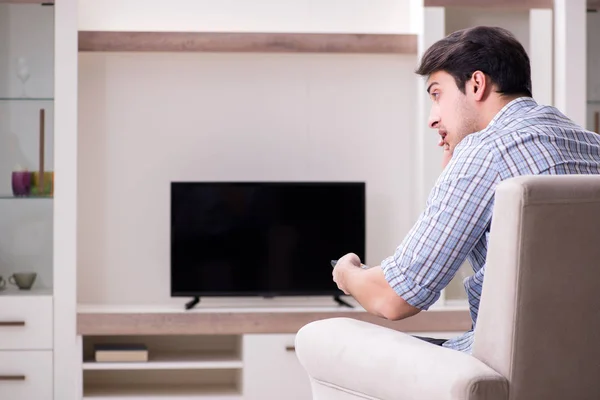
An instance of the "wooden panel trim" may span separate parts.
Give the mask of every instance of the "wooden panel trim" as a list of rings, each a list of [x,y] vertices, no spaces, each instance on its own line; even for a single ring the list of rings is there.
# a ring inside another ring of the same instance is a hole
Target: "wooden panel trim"
[[[466,7],[489,8],[501,8],[524,9],[553,9],[553,0],[424,0],[424,7]]]
[[[417,35],[411,34],[330,34],[296,33],[251,33],[203,32],[131,32],[109,31],[79,31],[79,52],[120,52],[124,51],[133,52],[149,51],[156,52],[304,52],[327,53],[372,53],[417,54]]]
[[[51,5],[55,3],[55,0],[0,0],[0,4],[7,4],[5,3],[12,4],[36,4]]]
[[[590,10],[599,10],[600,8],[600,0],[588,0],[587,3],[587,9]]]
[[[154,313],[78,313],[77,328],[79,335],[159,335],[218,334],[283,333],[295,333],[303,326],[313,321],[331,318],[343,317],[361,320],[404,332],[461,332],[471,329],[471,319],[468,310],[454,311],[427,311],[402,321],[388,321],[365,312],[317,312],[313,311],[303,312],[248,312]]]

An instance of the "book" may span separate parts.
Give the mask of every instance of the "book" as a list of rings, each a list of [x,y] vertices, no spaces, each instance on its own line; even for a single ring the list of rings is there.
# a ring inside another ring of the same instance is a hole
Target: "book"
[[[148,350],[146,346],[142,344],[125,344],[122,343],[118,344],[98,344],[94,345],[95,362],[148,362]]]

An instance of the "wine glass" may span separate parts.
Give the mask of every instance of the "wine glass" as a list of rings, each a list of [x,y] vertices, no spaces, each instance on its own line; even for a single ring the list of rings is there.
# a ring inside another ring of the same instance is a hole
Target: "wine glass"
[[[25,85],[30,76],[30,71],[25,59],[23,57],[19,57],[17,61],[17,75],[20,80],[22,84],[22,93],[21,97],[28,97],[26,93],[26,87]]]

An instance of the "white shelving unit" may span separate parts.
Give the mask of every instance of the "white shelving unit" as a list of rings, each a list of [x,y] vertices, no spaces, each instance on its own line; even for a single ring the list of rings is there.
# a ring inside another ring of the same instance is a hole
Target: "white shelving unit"
[[[85,398],[163,398],[167,396],[174,399],[185,398],[203,399],[208,398],[239,398],[241,391],[241,377],[244,366],[241,350],[241,335],[100,335],[100,336],[83,336],[83,394]],[[148,351],[148,362],[94,362],[94,345],[109,343],[133,343],[144,344]]]
[[[108,256],[107,243],[91,240],[82,252],[78,245],[82,240],[82,215],[98,214],[98,224],[91,224],[94,231],[114,228],[103,225],[105,208],[98,210],[93,203],[80,200],[90,193],[100,197],[119,193],[118,187],[97,185],[105,177],[81,169],[82,161],[118,163],[132,155],[116,152],[124,159],[107,161],[97,158],[98,146],[85,147],[85,139],[96,132],[91,126],[105,124],[105,110],[93,106],[91,112],[98,120],[79,114],[79,97],[91,96],[102,99],[106,84],[99,78],[88,92],[78,92],[80,64],[103,77],[102,60],[78,56],[78,30],[80,26],[93,31],[165,30],[174,28],[192,30],[199,26],[197,17],[213,24],[216,20],[198,8],[208,6],[219,12],[222,2],[191,2],[184,0],[152,4],[139,0],[109,0],[59,0],[51,6],[40,0],[0,0],[0,21],[15,32],[2,31],[0,43],[17,38],[27,40],[42,26],[29,19],[22,23],[5,7],[30,7],[37,12],[53,10],[53,37],[48,33],[42,38],[49,41],[31,54],[53,54],[53,68],[38,69],[27,83],[29,89],[45,86],[44,90],[34,90],[29,99],[15,97],[20,87],[13,69],[1,72],[12,80],[0,94],[0,118],[4,121],[11,115],[13,125],[34,132],[37,119],[27,120],[29,113],[45,107],[48,132],[55,132],[52,153],[55,188],[53,198],[14,199],[5,189],[9,187],[6,173],[13,167],[12,160],[2,169],[0,197],[4,212],[4,243],[11,243],[6,253],[32,247],[52,234],[52,243],[38,254],[38,261],[27,261],[41,272],[33,291],[20,291],[11,286],[0,292],[0,348],[0,365],[8,369],[2,373],[22,377],[21,365],[26,372],[27,380],[0,384],[0,398],[72,400],[90,399],[111,400],[140,399],[219,400],[305,400],[310,387],[293,351],[294,334],[280,327],[290,325],[287,319],[269,334],[265,331],[231,334],[153,335],[123,336],[119,333],[105,332],[101,335],[77,334],[78,273],[89,273],[93,284],[89,288],[119,296],[120,264]],[[211,28],[258,30],[254,22],[278,21],[274,31],[284,28],[300,31],[307,26],[318,32],[328,25],[331,31],[367,31],[397,34],[397,27],[410,25],[409,35],[400,37],[410,50],[401,58],[414,57],[413,39],[418,41],[418,57],[435,41],[442,38],[456,22],[451,6],[465,3],[452,0],[435,2],[436,7],[423,7],[423,2],[410,0],[410,13],[397,1],[397,8],[382,11],[368,2],[365,10],[372,12],[361,22],[353,7],[341,8],[333,3],[323,8],[323,15],[309,14],[300,1],[285,1],[237,10],[237,18],[229,18],[230,27],[215,26]],[[536,85],[552,95],[550,103],[565,104],[566,113],[576,109],[582,100],[581,74],[569,72],[581,64],[583,32],[566,28],[582,25],[584,0],[556,0],[554,9],[530,9],[528,18],[529,42]],[[414,119],[414,163],[410,167],[418,172],[415,194],[419,208],[439,172],[439,154],[434,135],[425,128],[429,104],[419,80],[416,116],[407,116]],[[90,351],[93,341],[132,341],[148,342],[151,353],[148,363],[94,363]],[[16,212],[31,216],[31,210],[44,208],[44,218],[53,224],[44,226],[44,235],[21,235],[17,246],[13,240],[17,237],[6,229],[6,221],[16,222]],[[161,314],[161,329],[173,318],[178,321],[224,310],[201,310],[183,315],[180,310],[155,310],[146,312]],[[105,304],[98,305],[98,319],[104,319],[106,313],[135,313],[110,297]],[[243,307],[229,309],[239,323],[256,330],[263,329]],[[473,17],[476,22],[495,13],[492,2],[501,5],[507,2],[486,0],[487,7],[460,15]],[[464,300],[447,295],[434,309],[467,309]],[[82,266],[80,254],[90,254],[104,269],[116,265],[117,274]],[[8,45],[0,48],[4,68],[14,68],[14,50],[21,46]],[[167,275],[155,272],[145,283],[157,285],[148,292],[160,294]],[[289,312],[256,308],[272,323],[280,318],[290,318]],[[310,318],[335,311],[305,305]],[[4,262],[0,271],[5,279],[22,262],[8,266]],[[133,68],[125,81],[128,85],[142,76]],[[140,124],[144,118],[138,118],[130,130],[146,133]],[[496,24],[512,24],[517,20],[509,16]],[[154,327],[151,316],[142,328]],[[147,145],[132,139],[136,149]],[[597,104],[588,104],[590,112],[600,108]],[[398,52],[377,59],[388,60]],[[570,84],[565,87],[556,86],[558,81]],[[25,122],[15,115],[27,114]],[[313,12],[321,2],[312,2]],[[415,325],[424,324],[418,315]],[[211,318],[202,316],[201,320],[210,323]],[[147,60],[159,60],[146,53]],[[219,317],[217,323],[232,320]],[[102,143],[112,138],[100,137]]]
[[[32,272],[37,274],[32,290],[20,290],[8,283],[0,292],[0,366],[6,379],[0,380],[0,397],[8,399],[72,399],[77,383],[73,378],[77,365],[69,353],[74,351],[75,335],[75,264],[68,261],[74,258],[76,244],[73,236],[69,237],[69,223],[75,221],[76,200],[67,193],[76,187],[76,179],[70,179],[76,171],[76,94],[77,76],[72,67],[76,66],[77,51],[69,39],[76,39],[76,0],[63,0],[59,6],[39,0],[1,0],[0,5],[0,162],[0,275],[6,280],[15,272]],[[36,173],[43,167],[45,183],[52,182],[51,192],[29,191],[28,196],[17,196],[12,186],[12,172],[18,169]]]
[[[468,311],[461,305],[442,310],[438,309],[424,313],[409,321],[391,322],[372,316],[360,308],[309,305],[292,307],[288,303],[288,307],[202,307],[188,311],[176,306],[121,306],[80,306],[80,319],[79,332],[82,336],[83,398],[122,399],[126,398],[210,399],[234,398],[248,400],[306,400],[310,398],[310,383],[296,356],[295,349],[295,334],[300,327],[313,320],[336,317],[356,318],[386,325],[393,330],[402,326],[404,331],[425,336],[453,337],[471,326]],[[143,344],[148,350],[148,362],[94,363],[94,345],[109,343]]]
[[[104,75],[102,58],[78,57],[78,30],[80,26],[99,31],[157,30],[171,24],[190,30],[200,25],[193,17],[212,14],[197,12],[198,4],[185,0],[152,4],[138,0],[127,0],[127,7],[122,7],[123,0],[56,0],[55,11],[54,129],[56,133],[54,147],[55,195],[51,202],[53,209],[52,279],[47,289],[27,293],[6,290],[0,293],[0,298],[9,302],[17,298],[35,297],[52,310],[47,332],[52,349],[31,352],[29,343],[19,343],[22,352],[0,351],[4,365],[15,365],[23,360],[36,367],[29,384],[37,390],[13,396],[20,399],[93,400],[217,400],[304,400],[309,398],[309,385],[293,351],[294,335],[289,332],[257,333],[226,335],[140,335],[136,337],[107,332],[97,335],[77,334],[77,316],[78,274],[93,278],[90,287],[79,287],[79,293],[100,287],[98,292],[111,294],[105,303],[98,306],[98,318],[102,319],[106,313],[118,313],[124,306],[110,296],[119,294],[119,280],[122,271],[106,273],[108,266],[122,267],[101,241],[90,240],[88,248],[77,248],[82,239],[81,215],[99,214],[98,221],[103,223],[105,209],[98,210],[93,203],[80,200],[93,191],[93,196],[105,197],[119,190],[102,184],[104,178],[81,168],[82,160],[93,160],[92,164],[104,161],[97,158],[98,146],[85,147],[85,138],[98,131],[90,127],[106,123],[103,108],[92,107],[91,114],[99,120],[78,114],[80,97],[105,95],[105,82],[100,79],[85,92],[78,92],[80,66]],[[419,206],[439,172],[439,155],[434,136],[424,127],[430,100],[419,97],[414,124],[415,161],[411,168],[420,171],[414,192]],[[410,0],[410,33],[417,36],[420,56],[431,43],[446,34],[448,7],[424,7],[422,2]],[[89,352],[92,341],[117,341],[121,340],[149,341],[150,359],[147,363],[95,363]],[[280,26],[298,28],[302,19],[302,1],[283,2],[263,13],[273,21],[283,21]],[[539,67],[535,75],[546,80],[548,65],[556,66],[557,61],[547,57],[561,45],[568,60],[574,42],[579,39],[562,34],[550,50],[537,52],[534,61]],[[554,16],[550,10],[532,10],[530,18],[540,30],[530,34],[530,44],[538,49],[551,39],[546,33],[552,25]],[[401,25],[407,12],[397,12],[391,20],[376,13],[365,19],[367,28],[388,21],[391,32]],[[351,10],[329,5],[331,15],[345,14],[346,18],[321,18],[321,23],[343,24],[344,20],[358,20]],[[434,309],[466,308],[464,300],[447,296]],[[166,274],[143,275],[149,285],[167,285]],[[77,257],[88,253],[103,269],[88,268]],[[251,23],[259,13],[254,8],[250,14],[243,9],[238,16]],[[569,93],[560,92],[566,101],[577,96],[576,89],[567,88]],[[138,69],[132,69],[133,79],[124,80],[129,84],[141,76]],[[552,92],[554,81],[538,83]],[[99,223],[92,230],[113,229]],[[12,0],[18,3],[40,3],[35,0]],[[202,2],[218,9],[220,2]],[[273,18],[282,10],[287,19]],[[145,131],[137,125],[131,125],[131,131]],[[149,310],[148,313],[171,313],[164,310]],[[173,318],[180,320],[180,311],[173,311]],[[493,8],[487,7],[481,13],[494,13]],[[32,200],[25,205],[29,207],[42,200]],[[240,314],[248,311],[240,308],[231,312]],[[418,93],[423,96],[422,84],[419,80]],[[214,311],[194,311],[190,316]],[[31,313],[28,317],[39,319],[39,313]],[[19,201],[5,200],[10,207]],[[4,393],[0,387],[0,397],[12,398]],[[121,282],[130,282],[126,272]],[[561,0],[562,5],[570,5],[574,2]],[[143,260],[137,264],[147,268],[147,263]],[[150,293],[164,293],[151,287]],[[239,20],[231,18],[238,30]],[[45,104],[53,98],[38,99]],[[99,143],[112,139],[102,136]],[[29,107],[24,100],[18,107]],[[134,263],[124,263],[130,270]],[[257,27],[247,25],[248,32]],[[327,312],[315,308],[314,313]],[[142,149],[146,144],[135,142]],[[155,347],[161,340],[164,347]],[[376,9],[369,3],[369,11]],[[145,54],[148,60],[157,60]]]

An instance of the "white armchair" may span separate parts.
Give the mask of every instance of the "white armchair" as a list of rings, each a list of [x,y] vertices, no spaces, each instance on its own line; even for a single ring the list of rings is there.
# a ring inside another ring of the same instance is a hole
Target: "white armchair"
[[[485,278],[472,355],[436,346],[400,332],[353,319],[339,318],[313,322],[303,327],[296,336],[296,353],[310,378],[314,400],[340,400],[363,399],[392,400],[551,400],[600,399],[600,308],[600,176],[572,176],[532,176],[513,178],[502,183],[497,187]]]

